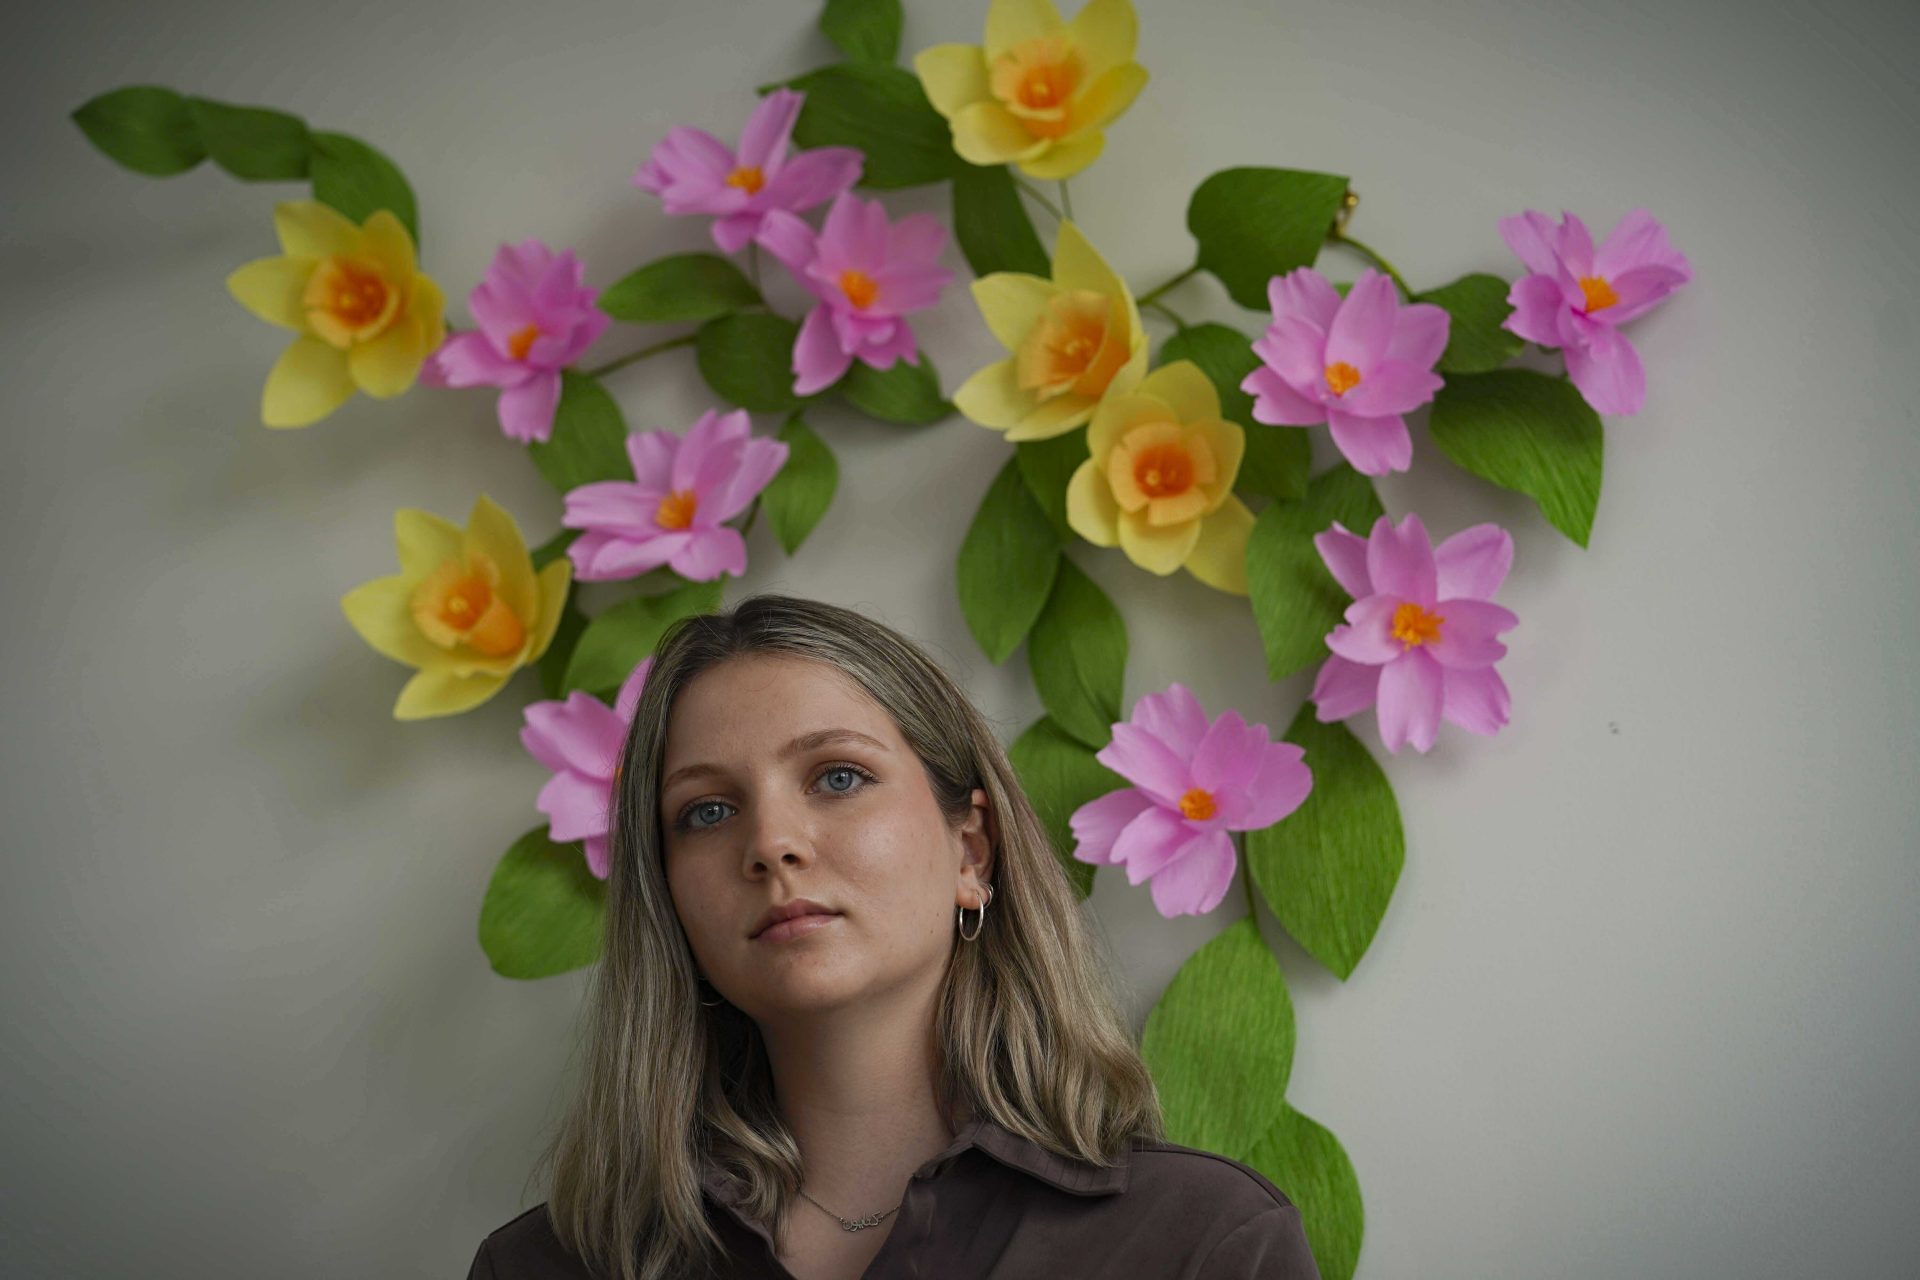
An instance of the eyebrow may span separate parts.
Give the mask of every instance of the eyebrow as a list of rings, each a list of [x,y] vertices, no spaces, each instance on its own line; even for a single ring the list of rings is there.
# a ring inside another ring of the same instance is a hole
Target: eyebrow
[[[864,745],[883,753],[891,751],[885,744],[868,735],[849,728],[827,728],[800,735],[791,740],[778,753],[781,758],[804,754],[835,743],[848,742]],[[676,770],[661,782],[660,793],[664,795],[673,784],[686,778],[703,775],[723,775],[726,771],[718,765],[702,763],[685,766]]]

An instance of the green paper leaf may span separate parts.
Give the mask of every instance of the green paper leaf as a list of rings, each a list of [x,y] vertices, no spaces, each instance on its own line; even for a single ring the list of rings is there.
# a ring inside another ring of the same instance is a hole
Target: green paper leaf
[[[1387,909],[1404,862],[1404,836],[1396,799],[1385,773],[1343,722],[1321,724],[1310,701],[1302,707],[1285,734],[1285,740],[1301,746],[1313,775],[1313,788],[1300,808],[1274,826],[1245,833],[1247,863],[1255,884],[1288,934],[1344,981],[1366,952]]]
[[[1322,1280],[1353,1280],[1364,1236],[1364,1210],[1359,1180],[1343,1147],[1330,1131],[1283,1101],[1280,1117],[1242,1160],[1277,1185],[1300,1210],[1304,1231]]]
[[[1052,721],[1094,750],[1105,746],[1111,738],[1111,725],[1121,719],[1121,705],[1128,641],[1125,624],[1109,597],[1076,565],[1063,555],[1048,599],[1029,636],[1028,660],[1035,687]]]
[[[759,497],[776,537],[787,556],[793,555],[829,507],[838,485],[838,461],[828,445],[796,413],[787,420],[776,437],[790,447],[787,460]]]
[[[632,465],[626,451],[627,426],[616,402],[598,380],[590,375],[569,369],[562,371],[562,388],[549,440],[528,442],[528,451],[533,463],[552,487],[562,494],[583,484],[608,480],[634,480]]]
[[[901,359],[885,370],[876,370],[856,359],[837,388],[847,402],[871,418],[902,425],[928,425],[942,420],[953,411],[953,405],[942,396],[936,369],[929,354],[922,350],[913,364]]]
[[[897,57],[903,23],[901,0],[827,0],[818,25],[820,29],[850,61],[891,65]]]
[[[609,702],[637,665],[653,653],[668,625],[683,617],[714,612],[720,607],[724,576],[708,581],[690,582],[662,594],[633,597],[607,608],[589,622],[569,662],[562,685],[563,693],[581,689]]]
[[[772,313],[748,312],[711,319],[698,330],[696,345],[697,366],[709,387],[733,405],[755,412],[791,412],[802,407],[804,400],[793,392],[792,350],[799,330],[794,323]]]
[[[1582,548],[1587,547],[1602,485],[1604,435],[1600,418],[1569,381],[1521,368],[1449,377],[1434,400],[1429,424],[1433,440],[1457,465],[1499,486],[1532,496],[1549,522]]]
[[[898,66],[848,62],[824,67],[786,82],[807,95],[792,135],[798,147],[851,146],[864,152],[865,162],[859,186],[872,189],[894,189],[943,181],[951,177],[962,163],[953,151],[947,123],[932,107],[916,77]]]
[[[1335,520],[1363,538],[1385,512],[1371,482],[1344,461],[1308,481],[1308,497],[1299,503],[1271,503],[1254,521],[1254,531],[1246,544],[1246,584],[1261,642],[1267,653],[1267,679],[1283,679],[1327,657],[1327,633],[1339,625],[1353,599],[1333,576],[1313,543],[1313,536],[1330,528]]]
[[[962,610],[972,634],[992,663],[1002,663],[1021,643],[1039,615],[1051,591],[1061,557],[1053,526],[1021,477],[1015,459],[1009,458],[990,485],[964,540],[957,560],[957,586]]]
[[[366,142],[346,134],[318,131],[311,133],[310,173],[315,198],[359,224],[379,209],[388,209],[405,226],[418,252],[420,241],[415,194],[406,178],[392,160]]]
[[[1324,638],[1343,618],[1351,599],[1327,569],[1311,539],[1337,522],[1364,538],[1384,511],[1370,481],[1344,462],[1310,481],[1304,502],[1274,502],[1259,514],[1250,537],[1247,562],[1250,600],[1266,654],[1269,680],[1279,680],[1328,656]]]
[[[1523,339],[1501,326],[1513,310],[1506,301],[1510,288],[1509,282],[1497,276],[1474,272],[1442,287],[1416,296],[1411,301],[1440,305],[1450,316],[1449,341],[1435,368],[1444,374],[1483,372],[1499,368],[1521,351]]]
[[[1310,446],[1305,430],[1259,423],[1253,416],[1254,397],[1240,389],[1242,381],[1261,364],[1246,335],[1225,325],[1210,323],[1184,327],[1162,344],[1159,355],[1160,366],[1184,359],[1192,362],[1211,379],[1220,397],[1223,416],[1246,429],[1246,450],[1233,488],[1243,495],[1298,501],[1306,495],[1310,460]]]
[[[303,180],[308,177],[312,146],[306,124],[296,116],[273,109],[230,105],[199,97],[189,97],[186,101],[197,134],[212,159],[235,178],[252,181]]]
[[[1150,1012],[1143,1031],[1141,1051],[1159,1089],[1169,1140],[1242,1160],[1279,1117],[1296,1041],[1294,1017],[1285,978],[1250,916],[1235,922],[1189,957]]]
[[[1051,262],[1016,188],[1010,167],[1004,165],[983,167],[961,162],[952,176],[952,213],[955,236],[976,277],[999,271],[1014,271],[1050,279]]]
[[[574,594],[570,591],[551,642],[537,663],[539,681],[546,699],[558,699],[564,696],[564,675],[588,623],[587,615],[579,609]]]
[[[599,958],[605,909],[606,885],[591,874],[581,844],[554,845],[544,825],[527,832],[508,849],[491,877],[480,912],[479,939],[493,969],[504,977],[535,980],[591,965]]]
[[[1094,750],[1076,739],[1045,715],[1034,723],[1008,749],[1008,758],[1054,848],[1055,855],[1082,900],[1091,892],[1097,866],[1072,857],[1076,845],[1069,818],[1080,806],[1128,784],[1125,778],[1098,762]]]
[[[652,324],[704,321],[761,305],[762,297],[747,277],[729,260],[714,254],[693,252],[666,257],[638,268],[601,292],[596,300],[600,310],[622,322]]]
[[[1346,176],[1278,168],[1244,167],[1224,170],[1210,176],[1195,190],[1188,208],[1187,223],[1199,246],[1198,264],[1219,278],[1237,305],[1256,310],[1268,309],[1267,288],[1270,278],[1313,263],[1332,226],[1348,186]]]
[[[1067,520],[1066,492],[1073,473],[1090,456],[1085,429],[1077,428],[1061,435],[1042,440],[1017,442],[1015,458],[1031,493],[1044,511],[1053,527],[1058,545],[1067,545],[1075,536]]]
[[[71,118],[96,148],[127,169],[150,176],[165,177],[188,171],[198,165],[207,155],[184,96],[162,86],[140,85],[125,87],[96,96],[71,113]]]

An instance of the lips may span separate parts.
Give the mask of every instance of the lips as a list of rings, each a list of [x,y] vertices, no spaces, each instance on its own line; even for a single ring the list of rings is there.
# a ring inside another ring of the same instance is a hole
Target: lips
[[[771,927],[789,920],[810,916],[833,916],[841,914],[825,905],[809,899],[795,898],[785,903],[777,904],[761,917],[749,937],[758,938]]]

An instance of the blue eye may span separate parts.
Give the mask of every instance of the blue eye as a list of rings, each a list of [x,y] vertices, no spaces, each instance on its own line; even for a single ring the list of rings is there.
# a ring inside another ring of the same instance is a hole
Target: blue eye
[[[719,820],[696,823],[690,820],[694,814],[714,808],[728,809],[732,807],[725,802],[716,800],[695,801],[683,808],[675,821],[675,828],[686,831],[702,831],[719,825]],[[841,774],[854,774],[868,783],[877,781],[871,773],[859,766],[846,763],[834,763],[825,768],[815,777],[818,781]],[[846,787],[828,786],[827,793],[838,796],[856,794],[864,788],[850,784]]]

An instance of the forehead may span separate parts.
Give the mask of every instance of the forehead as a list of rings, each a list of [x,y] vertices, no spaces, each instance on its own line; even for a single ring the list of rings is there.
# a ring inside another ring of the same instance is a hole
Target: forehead
[[[784,655],[748,655],[734,658],[699,673],[674,699],[664,745],[662,777],[693,762],[717,764],[769,755],[797,735],[829,728],[851,728],[902,749],[905,745],[889,715],[848,678],[822,662]]]

